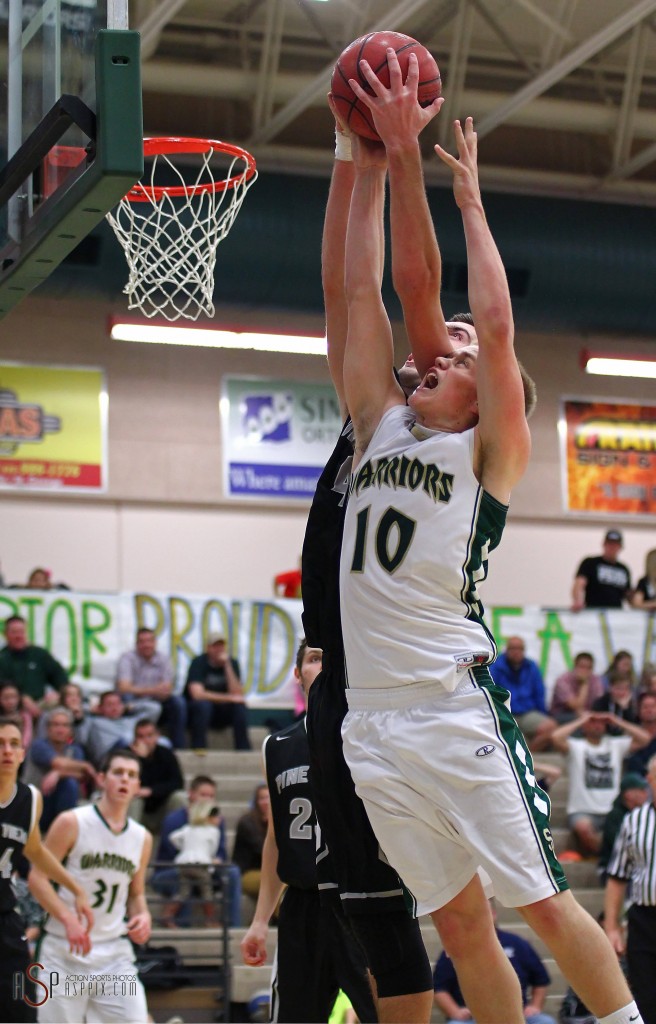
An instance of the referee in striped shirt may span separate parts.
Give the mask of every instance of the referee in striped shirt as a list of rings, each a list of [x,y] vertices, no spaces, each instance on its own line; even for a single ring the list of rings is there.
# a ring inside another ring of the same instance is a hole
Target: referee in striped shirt
[[[647,764],[647,778],[651,791],[651,800],[630,812],[624,819],[609,862],[605,896],[605,917],[604,926],[611,943],[619,955],[626,951],[629,981],[636,1002],[645,1024],[656,1024],[656,755]],[[627,914],[627,935],[625,943],[620,922],[628,883],[630,887],[629,895],[632,902]]]

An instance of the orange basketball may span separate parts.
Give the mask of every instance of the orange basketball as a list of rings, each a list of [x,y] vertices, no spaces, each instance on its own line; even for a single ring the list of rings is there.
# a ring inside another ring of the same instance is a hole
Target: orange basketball
[[[409,54],[417,54],[419,69],[418,99],[422,106],[427,106],[441,94],[441,79],[439,69],[431,53],[420,43],[407,35],[391,31],[380,31],[367,34],[355,40],[344,50],[337,61],[332,75],[331,90],[338,112],[346,125],[353,131],[367,138],[378,140],[371,113],[365,105],[358,100],[349,85],[349,79],[355,79],[367,93],[373,95],[373,91],[361,72],[359,65],[360,60],[366,59],[373,70],[384,84],[389,88],[389,74],[386,50],[391,46],[397,54],[404,81],[407,73]]]

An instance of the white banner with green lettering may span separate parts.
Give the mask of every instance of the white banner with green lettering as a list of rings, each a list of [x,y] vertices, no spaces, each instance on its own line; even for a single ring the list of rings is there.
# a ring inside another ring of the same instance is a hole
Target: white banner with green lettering
[[[232,654],[239,661],[250,708],[288,708],[294,705],[293,669],[296,649],[302,632],[300,600],[243,600],[223,596],[170,594],[150,592],[123,592],[109,595],[59,591],[48,592],[5,590],[0,591],[0,621],[15,613],[26,618],[31,642],[49,649],[77,681],[93,692],[113,686],[119,654],[133,647],[137,627],[144,626],[156,630],[159,650],[172,657],[179,689],[183,688],[190,659],[203,651],[208,633],[220,631],[228,638]],[[485,616],[501,650],[509,636],[518,635],[526,641],[527,655],[538,662],[550,692],[557,676],[570,668],[577,653],[587,651],[594,655],[596,672],[602,673],[617,650],[624,649],[632,653],[639,670],[645,662],[656,662],[656,632],[654,616],[634,610],[572,612],[529,607],[493,607]]]

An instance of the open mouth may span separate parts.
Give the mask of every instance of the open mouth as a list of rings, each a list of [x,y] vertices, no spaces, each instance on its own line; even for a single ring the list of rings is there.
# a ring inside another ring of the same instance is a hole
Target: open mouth
[[[429,371],[426,375],[422,384],[422,387],[432,390],[437,388],[439,383],[439,379],[437,373],[434,371]]]

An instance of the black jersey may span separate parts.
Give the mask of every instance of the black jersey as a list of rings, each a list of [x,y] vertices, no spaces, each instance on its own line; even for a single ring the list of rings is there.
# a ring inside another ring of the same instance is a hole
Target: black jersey
[[[303,889],[317,889],[316,854],[316,820],[309,778],[309,764],[310,760],[305,721],[301,720],[267,738],[263,749],[267,780],[271,801],[271,811],[278,851],[278,875],[283,882],[290,886]]]
[[[15,792],[7,803],[0,806],[0,914],[9,911],[17,904],[11,882],[12,874],[16,868],[35,821],[36,811],[36,795],[33,787],[17,781]]]
[[[308,517],[302,551],[302,570],[303,626],[308,645],[343,660],[339,591],[339,570],[345,509],[347,479],[353,453],[353,428],[349,417],[346,422],[333,452],[320,476]]]

